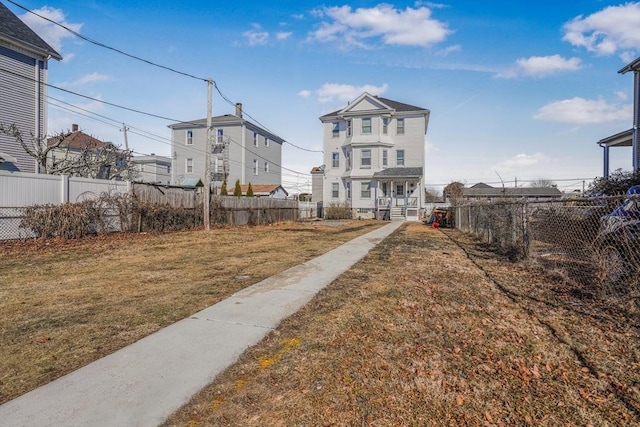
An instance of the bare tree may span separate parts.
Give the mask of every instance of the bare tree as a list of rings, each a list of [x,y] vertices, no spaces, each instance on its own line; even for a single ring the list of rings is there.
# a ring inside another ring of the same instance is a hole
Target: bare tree
[[[19,129],[13,124],[8,127],[0,123],[0,133],[14,138],[21,146],[27,154],[35,159],[40,173],[63,175],[103,179],[113,179],[132,180],[138,175],[131,160],[132,154],[130,150],[123,150],[111,143],[100,145],[94,143],[85,145],[81,147],[72,147],[65,143],[65,139],[69,135],[62,132],[44,141],[33,136],[26,141]]]
[[[441,200],[441,195],[437,189],[433,187],[426,187],[425,190],[425,201],[430,202],[437,202]]]
[[[530,187],[541,188],[548,188],[555,187],[556,185],[552,180],[540,178],[531,182],[530,183]]]
[[[452,205],[454,206],[458,205],[461,201],[463,197],[464,183],[454,181],[449,184],[443,189],[443,193],[445,197],[450,200]]]

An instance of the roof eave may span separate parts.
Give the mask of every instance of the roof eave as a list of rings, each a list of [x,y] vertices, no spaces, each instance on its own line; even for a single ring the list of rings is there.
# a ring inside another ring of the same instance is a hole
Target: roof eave
[[[23,49],[42,57],[48,58],[50,57],[59,61],[63,59],[61,55],[52,48],[50,50],[46,50],[32,44],[28,43],[9,35],[2,33],[0,37],[17,46]]]
[[[633,61],[618,71],[618,73],[623,74],[624,74],[631,71],[638,72],[640,71],[640,56]]]

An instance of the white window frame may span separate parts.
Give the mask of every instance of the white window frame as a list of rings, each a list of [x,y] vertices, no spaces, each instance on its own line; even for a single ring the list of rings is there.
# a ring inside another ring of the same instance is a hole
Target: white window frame
[[[345,161],[346,171],[351,170],[352,166],[351,151],[347,150],[346,152],[345,150]]]
[[[257,176],[259,174],[259,170],[258,161],[257,159],[253,159],[253,174]]]
[[[404,118],[397,118],[396,121],[396,134],[399,135],[404,135],[405,133],[405,122]]]
[[[193,145],[193,130],[187,130],[185,133],[185,145]]]
[[[253,143],[254,147],[258,147],[259,145],[258,138],[258,134],[257,132],[253,132]]]
[[[264,169],[263,169],[265,173],[269,173],[269,162],[265,161],[264,164]]]
[[[365,182],[361,182],[361,191],[360,198],[363,199],[371,199],[371,184],[370,180]]]
[[[352,119],[351,121],[350,119],[346,121],[346,131],[347,137],[351,137],[352,135]]]
[[[382,152],[382,166],[383,168],[388,167],[388,151],[387,149],[383,149]]]
[[[218,144],[222,144],[223,143],[223,139],[224,133],[223,129],[217,129],[217,133],[216,131],[217,136],[217,140],[216,140]]]
[[[265,141],[264,143],[266,148],[270,147],[269,146],[269,138],[265,136]]]
[[[370,169],[372,166],[371,151],[373,150],[369,149],[362,149],[361,152],[361,159],[360,168],[363,169]],[[368,153],[368,156],[365,157],[365,153]],[[368,164],[365,163],[365,160],[368,160]]]
[[[362,123],[361,124],[361,134],[364,135],[370,135],[372,132],[372,122],[371,117],[365,117],[361,119]],[[365,126],[365,123],[368,123],[368,126]],[[368,131],[365,131],[366,128],[368,128]]]
[[[340,133],[340,123],[338,122],[332,122],[332,137],[334,138],[338,138]]]
[[[401,150],[397,150],[396,153],[396,165],[399,166],[405,166],[405,160],[406,162],[405,155],[405,150],[403,149]]]
[[[346,193],[346,197],[349,201],[351,198],[351,190],[352,190],[351,186],[351,182],[349,181],[348,180],[345,184]]]
[[[332,164],[332,168],[339,168],[339,162],[340,164],[339,157],[339,152],[332,152],[332,159],[331,157]]]
[[[185,161],[185,173],[190,174],[194,173],[193,172],[193,158],[186,158]]]
[[[332,183],[332,198],[334,199],[338,199],[339,197],[339,183]]]
[[[389,118],[387,117],[383,117],[382,120],[382,132],[384,135],[388,134],[388,128]]]

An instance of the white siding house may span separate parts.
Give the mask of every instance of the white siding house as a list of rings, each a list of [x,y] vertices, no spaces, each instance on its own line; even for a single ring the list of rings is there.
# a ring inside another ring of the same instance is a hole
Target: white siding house
[[[31,143],[31,134],[35,137],[37,143],[42,142],[46,133],[47,124],[46,91],[48,59],[53,58],[61,61],[61,56],[7,8],[0,2],[0,124],[6,127],[14,124],[21,133],[26,142]],[[35,159],[27,154],[17,141],[12,137],[0,134],[0,170],[28,172],[38,172]]]
[[[418,219],[424,204],[423,177],[425,140],[430,110],[364,93],[344,108],[320,117],[323,124],[324,167],[323,200],[325,208],[333,204],[346,204],[352,208],[354,217],[373,218],[395,218]]]
[[[211,182],[213,188],[219,190],[224,180],[226,180],[229,191],[233,191],[234,183],[239,179],[241,185],[272,184],[281,185],[282,144],[284,140],[278,136],[242,118],[241,105],[236,105],[236,115],[229,114],[213,117],[211,168],[212,172]],[[179,185],[186,179],[195,178],[205,179],[206,129],[206,118],[189,122],[177,123],[170,125],[172,132],[172,184]]]

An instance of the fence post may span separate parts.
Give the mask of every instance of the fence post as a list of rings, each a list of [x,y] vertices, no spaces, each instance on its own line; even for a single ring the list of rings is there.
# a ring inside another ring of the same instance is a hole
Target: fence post
[[[67,175],[62,175],[60,176],[61,188],[61,201],[60,199],[61,204],[64,204],[69,202],[69,176]]]

